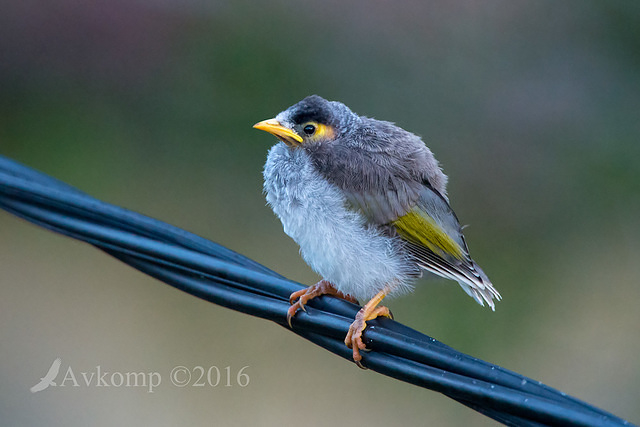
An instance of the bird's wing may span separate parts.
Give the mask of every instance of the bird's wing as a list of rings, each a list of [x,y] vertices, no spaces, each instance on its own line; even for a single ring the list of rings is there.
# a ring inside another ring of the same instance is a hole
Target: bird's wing
[[[493,309],[494,305],[493,298],[500,300],[500,295],[493,287],[488,278],[471,258],[457,217],[443,196],[424,181],[419,187],[406,185],[395,186],[401,191],[347,193],[347,198],[352,205],[363,212],[371,224],[390,227],[403,239],[410,254],[419,266],[432,273],[458,282],[464,290],[478,302],[484,306],[483,300]]]
[[[52,364],[46,375],[42,379],[50,381],[56,378],[59,372],[59,371],[61,364],[61,358],[56,358]]]
[[[397,180],[396,182],[387,183],[386,186],[371,186],[365,189],[353,189],[346,187],[341,188],[352,207],[362,212],[368,219],[372,223],[378,225],[386,225],[401,217],[409,212],[419,198],[422,185],[414,181]]]
[[[409,251],[421,267],[435,274],[457,281],[466,292],[482,305],[485,300],[490,307],[494,308],[493,298],[500,300],[500,295],[493,287],[487,276],[471,258],[457,217],[445,199],[426,184],[415,205],[404,215],[392,223],[398,234],[406,241]]]
[[[470,260],[464,238],[461,232],[461,228],[454,213],[445,200],[436,192],[426,186],[420,191],[419,197],[406,213],[396,219],[391,223],[400,236],[417,250],[426,249],[444,259],[454,259],[462,261]]]

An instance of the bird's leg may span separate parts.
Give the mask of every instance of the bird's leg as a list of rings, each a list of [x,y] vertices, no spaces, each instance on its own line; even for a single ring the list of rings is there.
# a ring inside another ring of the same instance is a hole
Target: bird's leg
[[[384,306],[377,306],[391,290],[391,287],[387,286],[373,297],[357,314],[354,321],[351,325],[345,340],[346,345],[353,350],[353,358],[356,364],[362,369],[366,369],[361,363],[362,357],[359,350],[365,350],[366,347],[362,340],[362,334],[367,325],[366,322],[381,316],[393,318],[388,308]]]
[[[326,280],[322,280],[307,288],[297,291],[291,294],[289,300],[291,306],[288,310],[287,317],[287,321],[290,327],[292,327],[291,320],[299,309],[306,311],[304,307],[309,300],[322,295],[331,295],[358,304],[358,301],[352,296],[338,291],[333,284]]]

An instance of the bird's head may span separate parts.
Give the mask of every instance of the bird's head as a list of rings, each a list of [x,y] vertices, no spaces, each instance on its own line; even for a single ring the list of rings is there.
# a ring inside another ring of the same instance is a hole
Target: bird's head
[[[328,101],[317,95],[313,95],[306,98],[278,114],[275,118],[262,121],[253,126],[257,129],[267,131],[291,147],[298,147],[308,144],[315,144],[335,140],[351,130],[353,123],[360,118],[341,102]]]

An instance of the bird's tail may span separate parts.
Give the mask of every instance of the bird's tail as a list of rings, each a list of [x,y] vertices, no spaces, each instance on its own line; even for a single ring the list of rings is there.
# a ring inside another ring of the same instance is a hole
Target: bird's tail
[[[459,284],[466,293],[473,298],[481,305],[484,306],[486,302],[489,307],[495,312],[495,306],[494,299],[499,302],[502,298],[499,292],[495,289],[485,273],[483,272],[481,268],[474,263],[473,265],[474,271],[478,273],[478,276],[472,281],[468,280],[458,280]]]

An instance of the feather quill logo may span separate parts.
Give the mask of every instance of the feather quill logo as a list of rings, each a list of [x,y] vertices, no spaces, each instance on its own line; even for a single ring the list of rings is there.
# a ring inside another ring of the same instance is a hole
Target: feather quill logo
[[[30,388],[31,393],[36,393],[46,389],[50,386],[56,386],[55,380],[59,372],[61,364],[61,358],[56,358],[51,365],[47,373],[41,378],[39,383]]]

